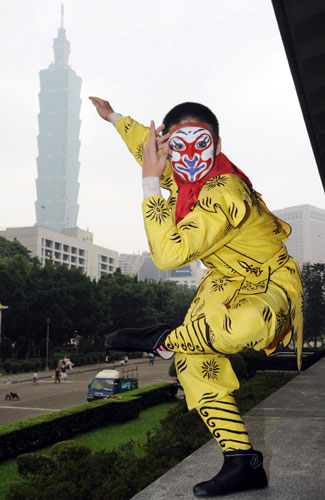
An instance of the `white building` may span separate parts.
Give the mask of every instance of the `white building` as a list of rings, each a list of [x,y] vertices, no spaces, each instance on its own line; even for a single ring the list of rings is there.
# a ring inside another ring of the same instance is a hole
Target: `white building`
[[[39,226],[33,226],[27,227],[10,228],[0,231],[0,235],[11,241],[17,240],[29,250],[34,257],[38,257],[42,264],[47,260],[52,260],[55,265],[62,265],[69,269],[77,268],[91,278],[96,280],[108,273],[112,273],[116,270],[118,261],[118,252],[93,244],[93,233],[77,228],[67,228],[61,233]]]
[[[301,267],[305,263],[325,263],[325,210],[307,204],[297,206],[289,207],[278,210],[273,210],[273,213],[285,221],[289,223],[292,228],[292,232],[286,244],[289,254],[296,258]]]

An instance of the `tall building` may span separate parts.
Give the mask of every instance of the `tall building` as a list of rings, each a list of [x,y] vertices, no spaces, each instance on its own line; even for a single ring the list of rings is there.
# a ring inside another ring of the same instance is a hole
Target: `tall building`
[[[62,232],[64,228],[77,227],[79,185],[78,180],[80,163],[78,159],[80,146],[79,135],[81,123],[79,117],[81,104],[80,93],[82,80],[68,64],[70,48],[70,43],[66,38],[66,31],[63,25],[63,4],[61,10],[61,25],[58,31],[58,35],[54,42],[54,62],[46,69],[40,71],[40,92],[39,96],[40,110],[38,117],[39,126],[37,167],[38,171],[38,177],[36,181],[37,194],[36,209],[36,226],[46,227],[55,231]]]
[[[273,210],[273,213],[291,225],[292,232],[286,244],[290,255],[297,259],[301,267],[305,263],[325,263],[325,210],[307,204],[297,206],[289,207],[278,210]]]

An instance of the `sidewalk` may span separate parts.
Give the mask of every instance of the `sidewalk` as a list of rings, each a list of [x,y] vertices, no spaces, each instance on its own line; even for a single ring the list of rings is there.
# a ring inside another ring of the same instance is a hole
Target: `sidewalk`
[[[233,494],[222,497],[228,500],[318,500],[325,499],[325,357],[317,363],[277,391],[245,415],[244,419],[255,448],[262,451],[264,455],[264,465],[270,481],[267,489]],[[191,489],[195,483],[212,478],[222,466],[223,456],[214,439],[207,443],[141,492],[134,496],[132,500],[146,500],[195,499]]]
[[[110,369],[114,366],[115,367],[119,366],[119,362],[116,360],[115,364],[102,362],[102,363],[89,365],[79,366],[74,367],[71,371],[67,372],[71,375],[85,372],[98,371],[102,369]],[[31,382],[33,378],[33,372],[29,372],[25,373],[8,375],[0,377],[0,385],[20,383],[23,382]],[[49,371],[38,371],[38,380],[43,379],[52,378],[54,375],[54,369],[50,369]],[[129,367],[133,364],[137,364],[148,363],[148,360],[145,358],[140,358],[138,359],[131,359],[125,367]]]

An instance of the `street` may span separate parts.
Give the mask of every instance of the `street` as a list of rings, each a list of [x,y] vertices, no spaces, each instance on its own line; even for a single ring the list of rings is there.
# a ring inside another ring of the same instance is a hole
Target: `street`
[[[86,403],[88,385],[92,380],[98,371],[112,367],[104,364],[97,365],[97,370],[80,373],[74,373],[74,370],[68,372],[68,381],[54,384],[54,378],[40,379],[37,384],[33,384],[31,381],[4,385],[0,385],[0,425],[3,425],[22,420],[54,411]],[[160,382],[169,382],[171,379],[168,374],[170,363],[156,358],[154,366],[149,366],[148,362],[138,363],[139,387],[143,387],[149,385]],[[5,395],[10,392],[19,392],[21,399],[18,401],[5,400]],[[131,366],[131,361],[127,364]]]

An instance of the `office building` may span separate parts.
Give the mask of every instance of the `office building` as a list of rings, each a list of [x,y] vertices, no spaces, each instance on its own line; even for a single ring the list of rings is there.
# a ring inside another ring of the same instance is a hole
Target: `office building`
[[[66,37],[66,31],[63,26],[63,5],[61,11],[61,25],[58,31],[58,35],[54,42],[54,60],[48,68],[40,71],[40,92],[39,96],[40,112],[38,116],[39,127],[37,168],[38,172],[38,177],[36,181],[37,199],[35,204],[36,212],[36,226],[46,227],[60,233],[64,228],[77,227],[78,207],[77,203],[79,190],[78,178],[80,165],[78,160],[80,145],[79,135],[81,123],[79,117],[81,104],[80,93],[82,80],[68,64],[70,44]]]
[[[133,275],[137,275],[139,280],[144,280],[146,279],[156,281],[164,281],[169,280],[181,285],[186,285],[189,287],[196,287],[203,274],[204,270],[199,261],[193,263],[174,270],[163,271],[158,269],[153,262],[149,252],[144,252],[141,254],[119,254],[118,266],[124,274]]]
[[[106,274],[112,273],[116,270],[118,261],[118,252],[93,244],[93,233],[77,228],[65,228],[61,234],[50,229],[37,226],[28,227],[8,228],[5,230],[0,231],[0,235],[11,241],[17,240],[29,250],[32,256],[39,258],[40,262],[44,265],[46,260],[52,260],[55,265],[62,265],[68,269],[72,269],[76,268],[90,277],[97,280]]]
[[[273,213],[291,225],[292,232],[286,244],[290,255],[297,259],[301,267],[305,263],[325,263],[325,210],[307,204],[297,206],[289,207],[278,210],[273,210]]]

